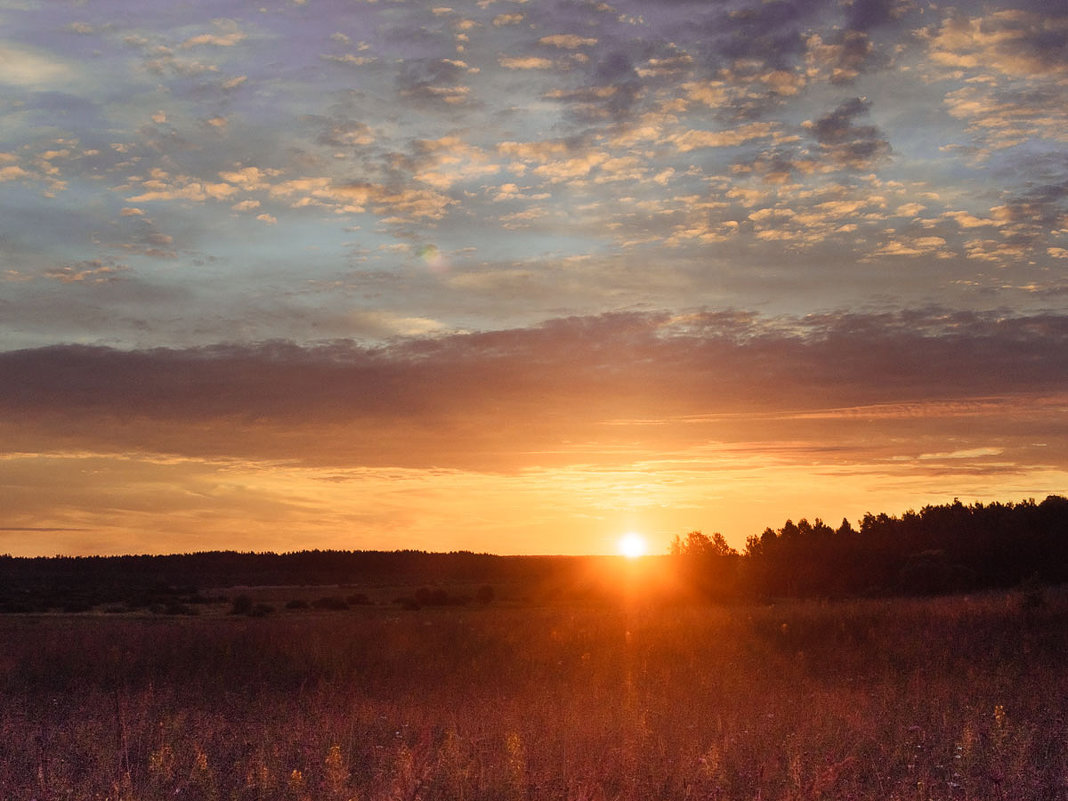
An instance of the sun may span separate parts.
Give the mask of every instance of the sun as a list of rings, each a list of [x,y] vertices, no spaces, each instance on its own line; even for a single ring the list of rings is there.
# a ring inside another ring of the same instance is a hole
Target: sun
[[[634,532],[629,532],[620,537],[617,543],[618,552],[623,556],[629,559],[634,559],[645,555],[647,551],[647,543],[645,539],[641,534]]]

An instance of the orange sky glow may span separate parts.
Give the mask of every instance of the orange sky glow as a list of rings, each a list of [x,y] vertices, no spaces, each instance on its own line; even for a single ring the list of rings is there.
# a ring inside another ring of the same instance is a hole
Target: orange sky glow
[[[850,330],[809,339],[766,332],[758,341],[716,321],[717,334],[665,330],[662,320],[639,313],[508,334],[462,335],[368,351],[350,346],[315,349],[262,347],[132,354],[104,348],[59,348],[2,362],[22,387],[0,426],[8,451],[1,459],[7,551],[25,554],[301,549],[305,548],[467,550],[501,553],[613,553],[623,532],[644,534],[653,553],[666,551],[672,537],[691,530],[718,531],[740,550],[747,536],[801,517],[857,521],[866,512],[900,513],[932,502],[1040,499],[1066,485],[1063,427],[1068,398],[1018,355],[1031,347],[1024,335],[976,323],[975,344],[946,346],[939,320],[928,331],[885,325],[872,347],[887,354],[858,353]],[[1007,375],[1030,392],[992,395]],[[1000,356],[994,345],[998,336],[1018,340]],[[903,370],[898,353],[924,354]],[[602,343],[619,340],[625,330],[626,346],[604,351]],[[68,393],[49,392],[58,380]]]

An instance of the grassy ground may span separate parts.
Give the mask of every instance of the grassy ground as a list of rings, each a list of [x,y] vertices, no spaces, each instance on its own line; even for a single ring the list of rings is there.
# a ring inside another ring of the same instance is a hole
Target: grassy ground
[[[0,799],[293,799],[337,800],[744,799],[1068,799],[1068,598],[1049,592],[1041,605],[1017,596],[734,607],[612,605],[422,609],[411,613],[376,606],[347,612],[248,618],[134,618],[118,616],[9,616],[0,620]]]

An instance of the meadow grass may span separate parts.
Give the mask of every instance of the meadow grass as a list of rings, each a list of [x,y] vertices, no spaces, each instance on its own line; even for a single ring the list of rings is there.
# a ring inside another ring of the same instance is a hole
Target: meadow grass
[[[1026,605],[1016,596],[735,606],[613,604],[429,609],[409,613],[380,607],[321,614],[170,619],[105,616],[10,616],[0,620],[0,797],[12,801],[206,799],[532,801],[557,799],[1068,799],[1068,598],[1050,592],[1042,605]]]

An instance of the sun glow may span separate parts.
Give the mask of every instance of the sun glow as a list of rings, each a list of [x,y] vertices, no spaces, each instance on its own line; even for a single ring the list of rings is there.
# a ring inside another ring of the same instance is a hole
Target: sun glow
[[[641,534],[634,532],[629,532],[621,537],[617,544],[618,553],[623,556],[629,559],[637,558],[645,555],[647,551],[647,543],[645,539]]]

